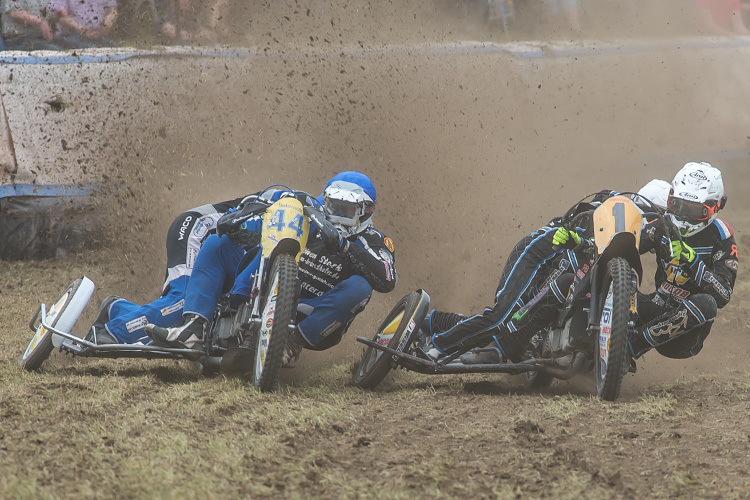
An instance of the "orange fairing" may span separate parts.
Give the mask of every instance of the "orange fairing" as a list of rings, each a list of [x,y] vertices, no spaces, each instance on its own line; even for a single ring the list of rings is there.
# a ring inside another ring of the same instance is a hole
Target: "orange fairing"
[[[594,227],[594,238],[598,253],[600,254],[605,250],[612,240],[615,235],[622,233],[629,233],[635,235],[635,246],[637,249],[639,245],[642,220],[642,216],[640,211],[631,199],[623,196],[615,196],[608,199],[594,211],[593,217]]]

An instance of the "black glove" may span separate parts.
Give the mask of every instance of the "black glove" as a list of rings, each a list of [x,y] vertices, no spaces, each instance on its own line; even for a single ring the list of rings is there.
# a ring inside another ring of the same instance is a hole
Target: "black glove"
[[[337,231],[335,235],[331,235],[327,236],[323,235],[324,241],[325,246],[328,251],[332,253],[341,253],[345,252],[348,247],[349,242],[339,233]]]

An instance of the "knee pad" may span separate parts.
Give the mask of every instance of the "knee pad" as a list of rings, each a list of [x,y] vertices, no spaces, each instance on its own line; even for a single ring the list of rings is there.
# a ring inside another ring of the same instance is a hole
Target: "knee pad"
[[[709,334],[718,309],[714,298],[707,294],[695,294],[685,301],[681,306],[658,318],[645,328],[646,339],[658,352],[666,357],[682,359],[694,356],[701,350],[705,339]]]
[[[574,280],[574,274],[570,273],[566,273],[555,279],[550,285],[550,290],[548,294],[548,301],[556,301],[559,303],[564,303],[568,296]]]
[[[695,294],[685,301],[684,305],[695,319],[698,324],[712,320],[717,316],[718,307],[715,299],[710,294]]]
[[[676,336],[662,344],[655,346],[655,349],[664,356],[675,359],[685,359],[697,355],[702,349],[704,341],[710,332],[713,323],[713,319],[707,322],[699,325],[690,330]]]
[[[353,314],[357,314],[362,311],[371,298],[373,291],[371,286],[366,279],[358,275],[355,275],[341,282],[331,291],[335,290],[342,294],[338,298]]]

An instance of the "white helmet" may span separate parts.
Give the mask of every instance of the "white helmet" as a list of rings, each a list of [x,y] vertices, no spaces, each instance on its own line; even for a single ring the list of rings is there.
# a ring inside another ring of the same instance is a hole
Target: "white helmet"
[[[672,185],[667,181],[657,179],[653,179],[641,188],[637,194],[640,196],[634,196],[636,203],[643,206],[648,210],[647,204],[643,203],[640,198],[644,198],[649,201],[662,210],[666,210],[668,202],[668,199]]]
[[[375,188],[371,180],[365,175],[355,171],[347,171],[336,175],[328,182],[324,190],[324,205],[326,218],[336,225],[340,232],[347,237],[359,234],[372,224],[372,216],[375,210],[377,197]]]
[[[684,237],[689,237],[703,230],[716,219],[719,210],[725,207],[726,200],[722,178],[720,170],[705,162],[689,162],[677,173],[672,183],[672,188],[668,199],[667,210],[673,222]]]

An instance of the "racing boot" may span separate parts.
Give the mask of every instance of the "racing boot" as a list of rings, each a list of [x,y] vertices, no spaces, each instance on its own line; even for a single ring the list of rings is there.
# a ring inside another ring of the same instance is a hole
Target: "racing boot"
[[[303,348],[300,342],[301,339],[295,339],[295,334],[298,335],[296,331],[287,337],[285,349],[282,358],[282,368],[294,368],[299,362],[301,352]]]
[[[153,324],[146,325],[144,329],[146,333],[156,344],[168,347],[189,349],[200,348],[205,336],[206,323],[205,319],[195,314],[187,314],[182,324],[175,327],[169,328],[158,327]]]
[[[422,324],[422,329],[426,331],[426,353],[429,358],[436,361],[445,355],[440,350],[433,346],[431,339],[433,335],[447,331],[454,327],[459,323],[467,318],[466,316],[456,313],[447,312],[432,310],[425,319]]]
[[[115,295],[111,295],[104,298],[101,303],[99,309],[98,314],[93,324],[103,325],[110,321],[110,311],[111,307],[117,300],[121,300],[121,297]]]
[[[98,314],[96,318],[84,340],[100,345],[109,344],[115,344],[119,343],[109,332],[104,325],[110,320],[110,310],[113,303],[122,298],[115,295],[111,295],[104,298],[99,307]]]
[[[645,327],[640,327],[635,329],[631,329],[628,334],[628,346],[633,360],[638,358],[652,348],[652,346],[647,340],[645,334]]]
[[[107,331],[106,327],[102,324],[94,323],[88,333],[84,339],[85,340],[98,345],[115,344],[120,343]]]

